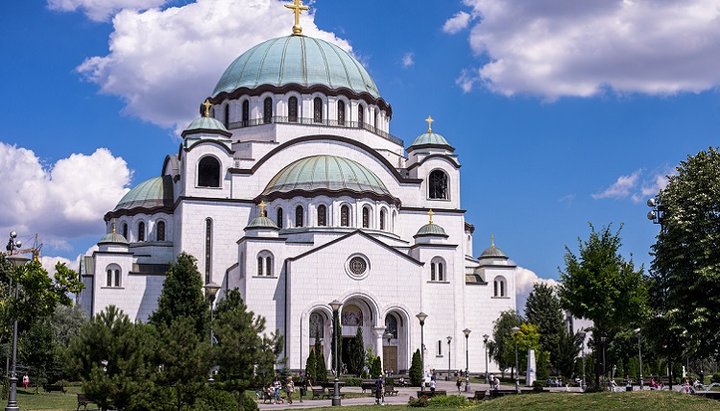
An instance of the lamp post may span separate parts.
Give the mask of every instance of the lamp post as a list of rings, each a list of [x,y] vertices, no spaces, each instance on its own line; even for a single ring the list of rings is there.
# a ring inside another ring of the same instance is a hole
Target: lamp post
[[[638,328],[634,330],[638,338],[638,342],[639,362],[639,380],[640,390],[643,390],[643,371],[642,362],[641,341],[641,330],[642,329]]]
[[[604,383],[607,383],[606,360],[606,355],[605,357],[606,349],[606,345],[607,337],[601,335],[600,339],[602,346],[603,350],[602,354],[603,354],[602,360],[603,370],[603,377]]]
[[[520,394],[519,373],[518,348],[517,335],[520,329],[520,328],[516,326],[512,328],[512,332],[514,337],[515,343],[515,389],[517,394]]]
[[[421,329],[421,364],[422,368],[421,387],[420,385],[421,391],[424,391],[425,375],[425,369],[424,354],[425,350],[424,339],[424,325],[426,318],[429,316],[423,312],[421,312],[416,315],[416,317],[419,321]]]
[[[341,406],[341,400],[339,390],[339,371],[338,348],[337,324],[338,320],[338,314],[341,307],[342,303],[336,299],[329,303],[329,304],[333,311],[333,330],[334,348],[335,370],[334,387],[334,391],[332,399],[332,406]]]
[[[213,282],[208,282],[204,287],[205,295],[209,303],[210,315],[210,329],[209,334],[210,332],[210,345],[213,346],[213,332],[212,328],[213,314],[213,304],[215,300],[217,293],[221,287],[217,284]]]
[[[485,371],[485,376],[486,384],[490,384],[489,380],[488,363],[488,351],[487,346],[489,338],[489,335],[485,334],[483,335],[483,339],[485,354],[485,366],[486,364]]]
[[[662,203],[660,196],[656,196],[647,200],[647,205],[652,210],[648,212],[647,217],[651,222],[660,226],[660,231],[663,232],[664,228],[664,216],[665,208]],[[670,350],[669,344],[667,345],[668,367],[669,388],[672,392],[672,356]],[[662,318],[662,314],[658,314],[656,318]]]
[[[466,354],[465,383],[465,392],[469,392],[469,381],[470,383],[469,376],[469,336],[471,332],[471,330],[467,328],[462,331],[464,332],[466,343]]]
[[[578,331],[578,335],[582,340],[582,349],[581,353],[582,359],[582,372],[581,391],[585,392],[586,386],[585,361],[585,344],[586,332],[582,329]]]
[[[452,336],[447,336],[448,352],[448,369],[446,377],[446,381],[450,380],[449,379],[450,374],[451,370],[451,346]]]
[[[5,411],[19,411],[16,398],[17,385],[16,364],[18,330],[18,324],[17,315],[15,315],[13,327],[12,354],[12,368],[10,378],[10,387],[8,401]],[[28,260],[27,258],[17,255],[13,255],[13,252],[21,247],[22,243],[17,239],[16,241],[17,233],[13,231],[10,234],[6,249],[8,252],[8,259],[12,262],[14,269],[19,270]],[[17,302],[18,294],[18,281],[15,279],[15,302]]]

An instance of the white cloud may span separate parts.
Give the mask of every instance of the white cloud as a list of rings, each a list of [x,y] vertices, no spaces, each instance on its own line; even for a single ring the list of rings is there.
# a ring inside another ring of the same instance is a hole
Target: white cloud
[[[90,155],[73,154],[48,167],[44,166],[32,150],[0,143],[0,202],[0,232],[17,231],[20,235],[30,236],[39,232],[42,242],[62,246],[67,240],[85,235],[100,234],[104,229],[102,218],[105,213],[114,207],[121,197],[128,191],[127,186],[130,181],[131,173],[123,159],[112,155],[108,149],[100,148]]]
[[[126,112],[163,127],[182,129],[198,114],[199,105],[211,92],[226,67],[238,56],[252,46],[270,38],[291,34],[292,14],[277,0],[200,0],[182,7],[172,7],[164,10],[152,9],[142,12],[123,10],[113,18],[114,30],[110,37],[109,55],[88,58],[77,70],[88,79],[100,86],[103,93],[118,96],[124,100]],[[304,34],[323,39],[351,51],[349,43],[328,32],[319,30],[314,22],[314,14],[300,16]]]
[[[415,64],[414,59],[414,53],[410,52],[408,52],[403,55],[402,62],[403,67],[407,68],[412,66]]]
[[[552,286],[555,286],[559,284],[556,280],[540,278],[536,273],[531,270],[518,266],[515,278],[516,284],[517,308],[518,313],[523,314],[527,299],[532,290],[535,283],[545,283]]]
[[[614,183],[603,191],[598,193],[592,194],[592,198],[597,199],[603,199],[607,198],[616,199],[623,199],[631,196],[632,190],[636,188],[640,176],[643,170],[637,170],[631,174],[618,177]]]
[[[78,270],[78,258],[74,261],[63,257],[41,256],[40,261],[43,267],[48,273],[52,277],[55,273],[55,265],[58,263],[65,263],[67,267],[74,270]]]
[[[450,34],[454,34],[468,27],[470,20],[470,14],[461,10],[443,24],[443,31]]]
[[[141,10],[145,10],[162,6],[170,0],[47,0],[48,7],[52,10],[68,12],[81,10],[89,18],[94,21],[106,21],[120,11],[124,9]]]
[[[473,87],[476,82],[480,81],[480,78],[473,72],[469,70],[464,69],[456,80],[456,84],[462,89],[464,93],[468,93],[472,91]]]
[[[670,95],[682,92],[700,92],[717,88],[720,84],[720,4],[717,0],[628,0],[622,1],[592,0],[570,2],[554,0],[463,0],[472,9],[471,14],[479,17],[468,38],[473,51],[488,60],[475,71],[489,89],[508,96],[520,93],[538,95],[550,101],[562,96],[590,97],[611,90],[617,93],[640,93],[652,95]]]

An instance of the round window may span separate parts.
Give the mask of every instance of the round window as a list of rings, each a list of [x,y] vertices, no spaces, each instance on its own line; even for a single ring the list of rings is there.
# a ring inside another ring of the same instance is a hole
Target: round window
[[[367,262],[361,257],[357,256],[350,259],[349,265],[349,269],[352,274],[356,276],[361,276],[366,272],[367,268]]]

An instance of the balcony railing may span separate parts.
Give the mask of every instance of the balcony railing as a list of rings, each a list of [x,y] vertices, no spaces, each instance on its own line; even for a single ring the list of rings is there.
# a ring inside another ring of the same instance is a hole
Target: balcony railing
[[[403,140],[371,125],[363,122],[332,120],[327,119],[301,118],[303,117],[292,118],[285,116],[275,116],[271,117],[259,118],[249,120],[230,123],[228,129],[236,129],[256,126],[268,124],[297,124],[309,126],[328,127],[334,128],[361,129],[366,130],[374,134],[387,139],[402,146]]]

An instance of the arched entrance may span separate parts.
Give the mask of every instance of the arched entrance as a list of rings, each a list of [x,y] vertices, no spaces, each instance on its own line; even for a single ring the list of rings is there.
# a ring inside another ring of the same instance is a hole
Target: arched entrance
[[[384,319],[385,331],[383,338],[383,345],[382,360],[384,371],[394,374],[404,372],[409,369],[408,360],[409,354],[407,350],[408,344],[408,323],[406,315],[399,310],[394,309],[387,312]]]

